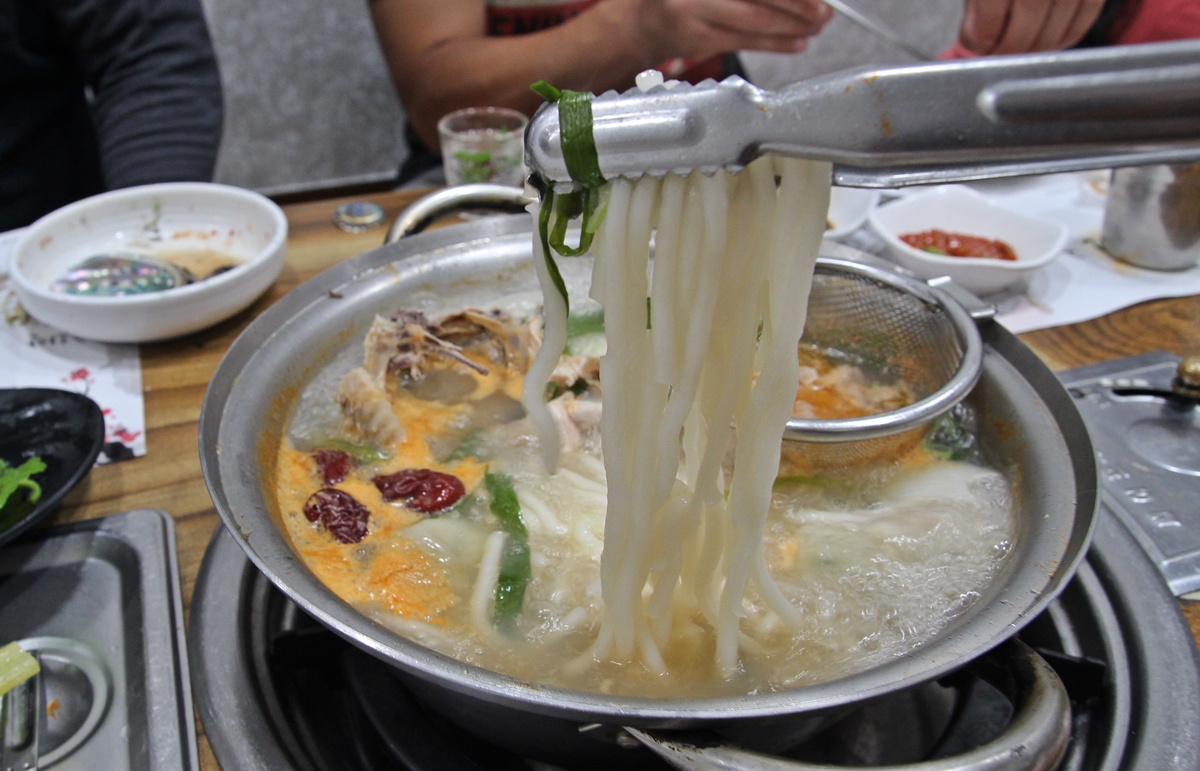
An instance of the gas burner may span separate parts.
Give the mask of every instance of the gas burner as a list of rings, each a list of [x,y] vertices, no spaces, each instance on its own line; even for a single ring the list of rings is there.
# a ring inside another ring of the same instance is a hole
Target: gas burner
[[[209,740],[224,771],[270,768],[303,771],[395,769],[481,771],[552,768],[485,744],[419,703],[390,666],[355,648],[314,621],[259,573],[222,528],[209,546],[193,597],[190,642],[197,702]],[[1072,740],[1060,770],[1200,771],[1200,665],[1191,633],[1155,568],[1126,528],[1110,513],[1102,510],[1089,556],[1058,600],[1018,635],[1049,662],[1064,683],[1072,704]],[[814,738],[783,753],[802,762],[852,766],[908,763],[956,756],[995,738],[1007,724],[1013,708],[1008,697],[976,676],[969,662],[951,675],[860,705]],[[629,750],[628,768],[668,768],[624,731],[596,729]]]

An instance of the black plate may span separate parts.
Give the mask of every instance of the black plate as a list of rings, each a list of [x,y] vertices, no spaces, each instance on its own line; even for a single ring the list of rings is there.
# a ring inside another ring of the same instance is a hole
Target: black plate
[[[0,545],[13,539],[58,506],[66,495],[79,483],[92,467],[101,450],[105,435],[104,419],[101,410],[90,398],[74,392],[33,388],[27,389],[0,389],[0,457],[11,466],[19,465],[32,456],[39,456],[47,465],[46,470],[32,478],[42,487],[42,494],[36,505],[7,506],[5,514],[0,514]],[[23,491],[16,491],[9,501],[22,500]]]

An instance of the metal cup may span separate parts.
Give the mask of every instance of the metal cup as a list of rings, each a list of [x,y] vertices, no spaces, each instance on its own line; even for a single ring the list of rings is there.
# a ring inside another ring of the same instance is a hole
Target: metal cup
[[[1108,192],[1102,234],[1102,246],[1110,255],[1136,266],[1156,270],[1181,270],[1195,267],[1200,256],[1200,164],[1164,165],[1115,169]]]

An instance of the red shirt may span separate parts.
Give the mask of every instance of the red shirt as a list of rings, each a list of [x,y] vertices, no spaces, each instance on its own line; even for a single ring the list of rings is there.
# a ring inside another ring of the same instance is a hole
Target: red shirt
[[[1142,0],[1129,19],[1118,18],[1112,27],[1114,33],[1111,45],[1123,45],[1200,38],[1200,3],[1195,0]],[[980,56],[956,41],[937,58],[942,59],[969,58]]]
[[[562,2],[542,0],[487,0],[487,32],[489,36],[505,36],[526,34],[552,28],[577,16],[601,0],[575,0],[571,2]],[[657,67],[669,79],[674,78],[696,83],[707,78],[720,79],[722,75],[722,57],[715,56],[702,60],[675,58],[661,64]]]

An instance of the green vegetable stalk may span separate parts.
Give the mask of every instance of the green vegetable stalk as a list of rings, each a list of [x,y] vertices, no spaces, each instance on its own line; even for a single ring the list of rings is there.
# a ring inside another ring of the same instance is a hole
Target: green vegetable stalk
[[[0,697],[28,679],[39,673],[40,667],[37,660],[18,646],[17,642],[13,642],[0,648]]]
[[[493,622],[496,627],[502,629],[511,628],[520,613],[526,588],[531,578],[530,550],[527,532],[520,516],[520,507],[511,476],[504,474],[494,474],[489,471],[485,475],[485,484],[491,498],[490,510],[497,517],[506,536],[496,588]]]
[[[12,494],[19,489],[26,489],[28,493],[25,500],[31,504],[35,503],[40,499],[42,492],[40,485],[31,479],[33,475],[41,473],[46,470],[47,466],[39,457],[33,456],[16,468],[8,466],[4,461],[0,459],[0,509],[4,508]]]

